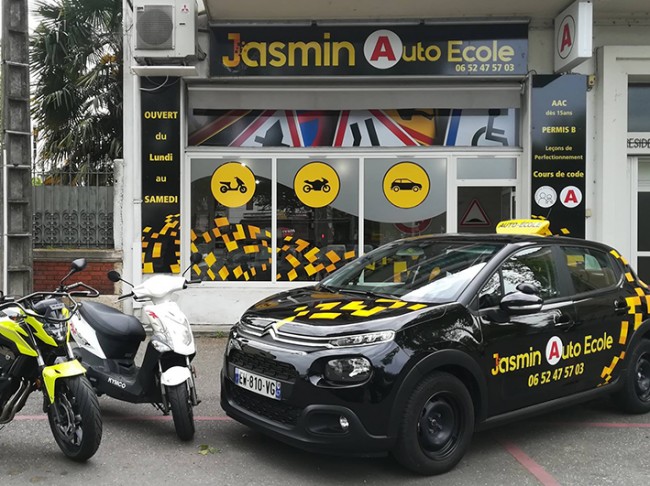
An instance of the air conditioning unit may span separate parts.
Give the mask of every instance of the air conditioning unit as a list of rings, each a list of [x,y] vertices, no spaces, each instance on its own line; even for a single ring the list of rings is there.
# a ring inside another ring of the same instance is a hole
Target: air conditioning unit
[[[177,59],[196,55],[196,35],[197,31],[196,22],[196,0],[134,0],[134,21],[133,36],[134,58],[139,59]]]

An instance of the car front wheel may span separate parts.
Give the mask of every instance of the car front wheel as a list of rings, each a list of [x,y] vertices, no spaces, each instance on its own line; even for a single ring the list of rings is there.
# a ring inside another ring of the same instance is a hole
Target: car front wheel
[[[644,339],[639,344],[632,353],[624,379],[623,388],[614,395],[615,399],[626,412],[638,414],[643,413],[650,412],[650,340]]]
[[[474,428],[474,409],[472,399],[465,385],[453,375],[442,372],[434,372],[421,382],[413,391],[408,401],[402,416],[400,430],[396,445],[392,453],[397,461],[410,470],[425,475],[441,474],[450,470],[460,461],[470,444]]]

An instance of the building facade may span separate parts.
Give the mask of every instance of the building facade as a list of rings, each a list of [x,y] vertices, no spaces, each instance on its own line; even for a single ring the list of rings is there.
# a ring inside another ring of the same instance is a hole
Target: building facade
[[[608,2],[521,2],[517,13],[505,1],[490,2],[489,8],[468,0],[433,12],[427,1],[380,7],[374,2],[328,2],[326,6],[306,6],[290,0],[262,6],[251,0],[232,5],[207,0],[204,11],[182,1],[138,0],[125,8],[125,106],[125,156],[121,188],[121,218],[115,240],[124,252],[124,276],[135,283],[156,272],[173,273],[186,269],[191,252],[201,251],[205,260],[189,271],[203,282],[178,296],[192,323],[233,323],[249,305],[270,294],[315,281],[385,242],[412,235],[453,232],[492,232],[500,219],[535,216],[549,219],[554,233],[599,240],[616,247],[650,279],[650,236],[643,209],[650,196],[650,11],[641,1]],[[165,24],[152,28],[141,20],[164,5],[172,8],[171,44],[156,35]]]

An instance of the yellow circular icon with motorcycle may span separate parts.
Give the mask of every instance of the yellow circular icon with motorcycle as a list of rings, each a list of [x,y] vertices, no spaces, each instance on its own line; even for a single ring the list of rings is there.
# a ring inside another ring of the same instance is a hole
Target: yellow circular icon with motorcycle
[[[252,170],[242,163],[233,161],[225,163],[216,169],[213,174],[211,180],[211,191],[216,200],[221,204],[227,207],[233,208],[243,206],[249,202],[255,193],[256,185],[256,180]]]
[[[309,207],[318,208],[324,207],[332,203],[338,195],[340,188],[340,181],[337,172],[329,165],[322,162],[310,162],[302,167],[296,174],[294,178],[294,190],[297,196],[302,203]]]
[[[401,208],[414,208],[423,202],[428,195],[430,187],[430,182],[427,172],[420,166],[412,162],[401,162],[394,165],[386,172],[383,182],[383,189],[385,196],[392,205]]]

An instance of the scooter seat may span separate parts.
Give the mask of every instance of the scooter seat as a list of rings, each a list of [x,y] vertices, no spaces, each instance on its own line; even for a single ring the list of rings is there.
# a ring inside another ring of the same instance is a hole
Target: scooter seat
[[[146,336],[145,329],[138,319],[133,316],[125,314],[114,308],[104,304],[96,302],[84,302],[79,311],[81,315],[92,328],[102,334],[121,341],[143,341]]]

